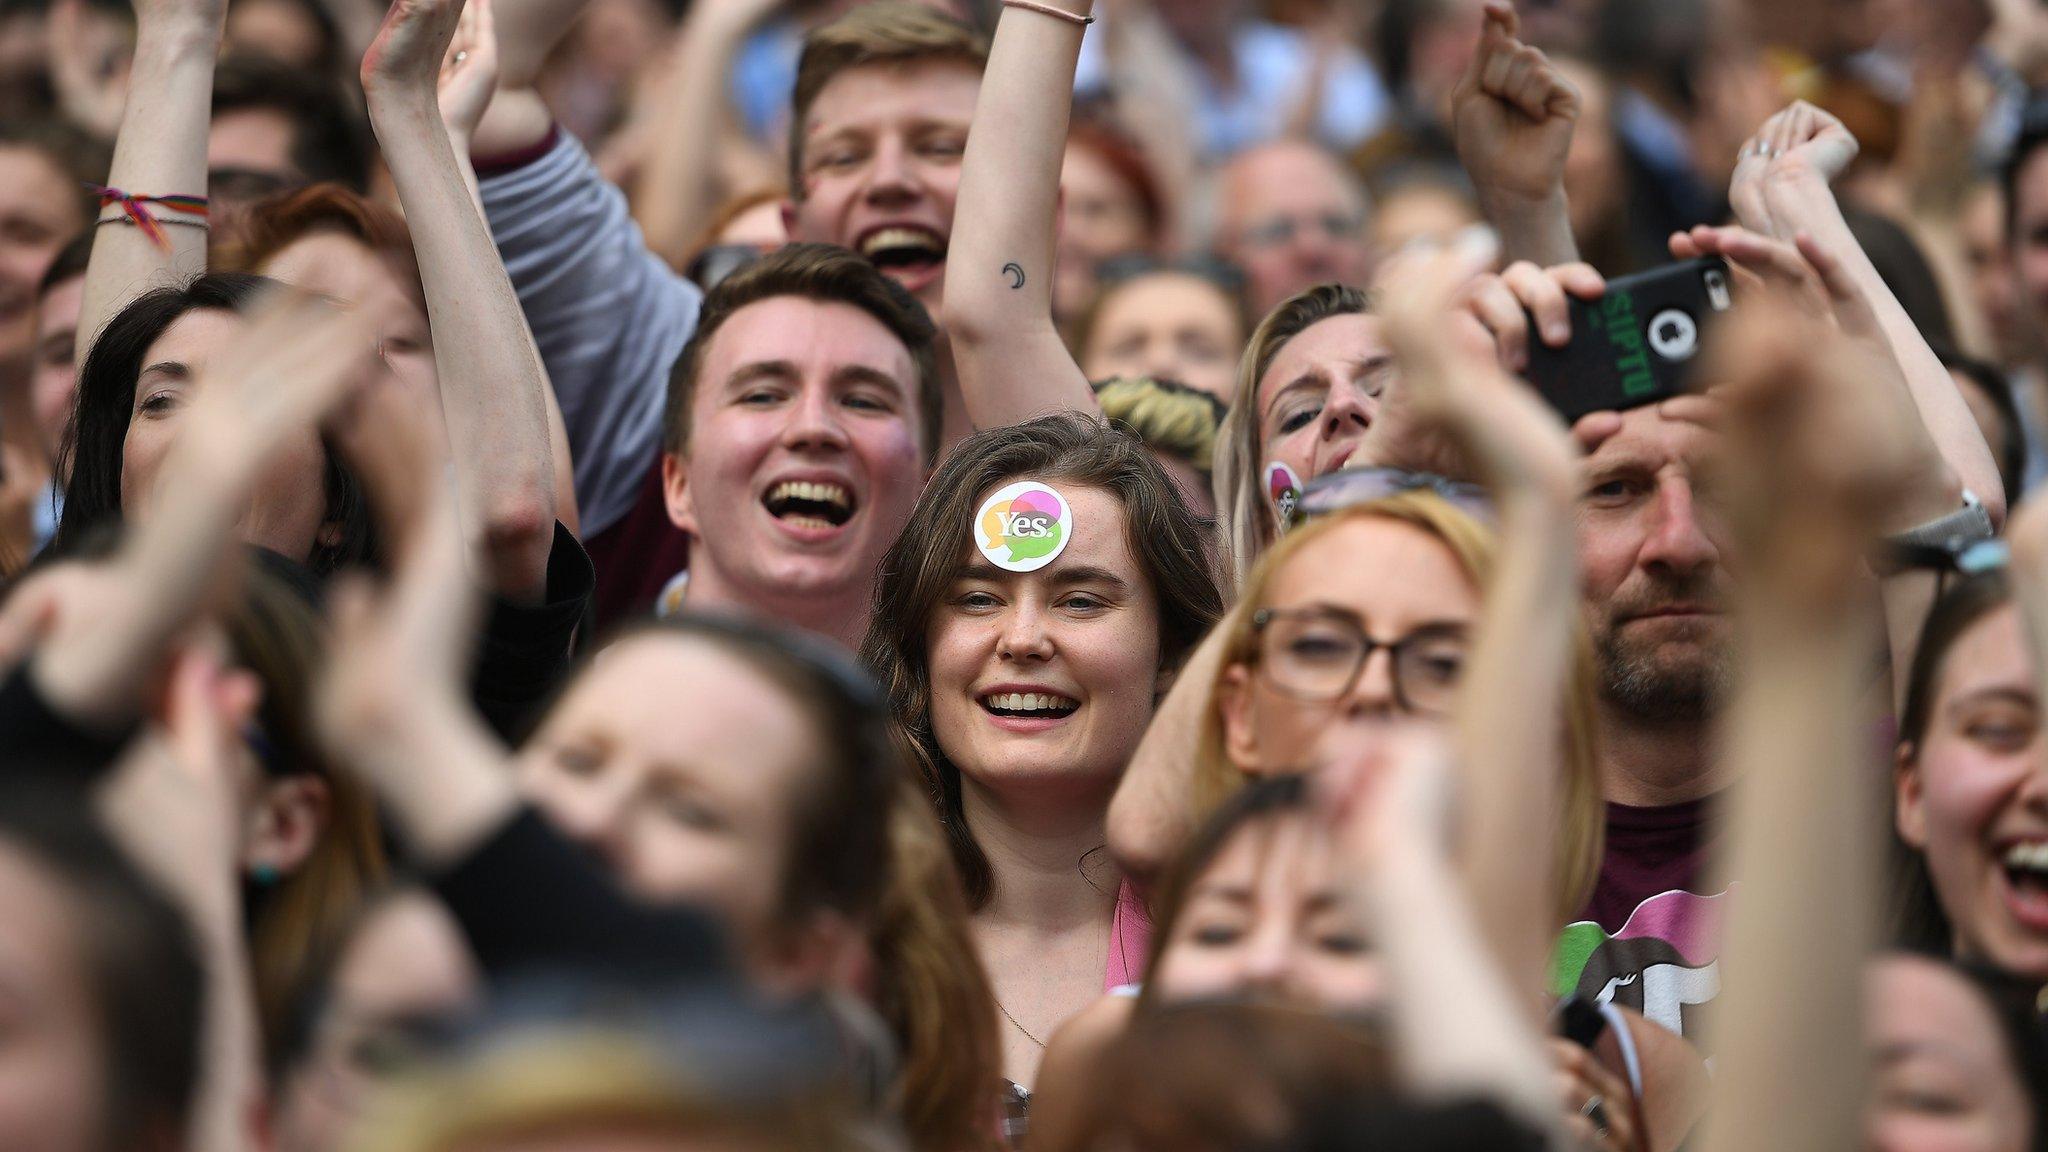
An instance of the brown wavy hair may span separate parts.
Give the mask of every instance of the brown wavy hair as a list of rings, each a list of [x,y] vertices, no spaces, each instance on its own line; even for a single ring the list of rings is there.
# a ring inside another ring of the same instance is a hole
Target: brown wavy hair
[[[1128,540],[1158,599],[1161,672],[1176,670],[1221,614],[1221,598],[1208,566],[1202,525],[1142,441],[1093,417],[1063,412],[976,433],[953,449],[922,493],[904,531],[882,560],[862,657],[879,679],[944,829],[971,908],[979,911],[991,899],[993,879],[987,859],[966,823],[959,770],[946,759],[931,724],[929,654],[931,624],[971,546],[971,519],[980,501],[1005,482],[1024,476],[1101,489],[1117,496],[1125,511]]]
[[[210,256],[213,271],[261,272],[262,266],[296,241],[324,232],[339,233],[364,245],[388,267],[424,311],[424,295],[411,236],[405,220],[396,211],[338,183],[322,182],[267,197],[250,206],[241,216],[231,238],[217,246]]]
[[[1001,1079],[1001,1052],[993,990],[968,928],[966,901],[945,838],[930,809],[906,773],[891,810],[892,881],[882,899],[872,939],[878,974],[875,1007],[898,1040],[901,1062],[893,1102],[918,1152],[965,1152],[994,1149]]]

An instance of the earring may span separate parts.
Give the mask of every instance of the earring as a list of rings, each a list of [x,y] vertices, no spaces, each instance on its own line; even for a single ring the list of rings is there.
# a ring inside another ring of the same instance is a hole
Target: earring
[[[280,872],[276,866],[268,864],[256,864],[250,868],[249,875],[252,882],[260,887],[272,887],[280,881]]]

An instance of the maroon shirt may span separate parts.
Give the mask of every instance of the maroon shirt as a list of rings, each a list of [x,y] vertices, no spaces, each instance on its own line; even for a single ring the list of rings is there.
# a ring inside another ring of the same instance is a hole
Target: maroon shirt
[[[615,622],[647,613],[669,581],[688,566],[689,537],[669,520],[663,489],[659,456],[655,457],[629,511],[617,521],[583,542],[595,569],[595,616],[599,636],[606,632]]]
[[[1711,887],[1707,871],[1721,848],[1723,797],[1718,796],[1655,809],[1608,804],[1605,853],[1594,893],[1576,924],[1566,927],[1559,948],[1559,991],[1591,1001],[1609,1001],[1634,1010],[1699,1044],[1703,1009],[1718,995],[1720,929],[1732,891]]]

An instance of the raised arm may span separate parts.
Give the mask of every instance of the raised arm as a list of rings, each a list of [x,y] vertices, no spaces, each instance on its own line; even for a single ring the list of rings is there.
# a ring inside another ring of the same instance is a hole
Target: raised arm
[[[1515,981],[1507,980],[1486,942],[1445,846],[1455,776],[1443,741],[1415,730],[1397,734],[1380,763],[1364,763],[1339,751],[1319,781],[1334,829],[1334,859],[1349,872],[1349,891],[1367,915],[1374,944],[1385,967],[1396,1058],[1411,1091],[1432,1099],[1480,1095],[1494,1100],[1540,1130],[1553,1131],[1558,1123],[1551,1069]]]
[[[1788,242],[1801,232],[1808,233],[1837,255],[1873,311],[1910,390],[1915,407],[1954,476],[1940,486],[1901,494],[1900,521],[1886,526],[1894,532],[1957,510],[1965,486],[1981,500],[1994,523],[2002,523],[2007,502],[1993,457],[1953,380],[1852,234],[1828,183],[1857,155],[1857,142],[1838,119],[1804,102],[1797,102],[1770,118],[1744,148],[1731,182],[1730,201],[1745,227]]]
[[[731,65],[750,31],[780,6],[783,0],[698,0],[686,13],[656,106],[660,110],[651,129],[655,140],[635,186],[634,208],[648,247],[673,267],[681,268],[689,255],[688,248],[710,221],[719,204],[718,157],[724,122]]]
[[[1454,255],[1410,261],[1387,274],[1381,316],[1417,421],[1446,433],[1491,492],[1499,517],[1500,551],[1460,690],[1457,732],[1463,767],[1465,875],[1477,919],[1504,972],[1533,1014],[1546,968],[1558,915],[1556,831],[1564,813],[1563,725],[1577,616],[1574,464],[1579,454],[1567,430],[1535,392],[1500,369],[1468,313],[1453,310],[1461,288],[1475,269]]]
[[[1452,96],[1453,135],[1460,162],[1472,178],[1482,211],[1500,234],[1506,259],[1547,267],[1577,261],[1578,254],[1569,219],[1562,174],[1581,106],[1581,96],[1541,51],[1518,40],[1518,18],[1507,0],[1488,0],[1480,43]]]
[[[361,73],[372,121],[412,231],[436,353],[441,399],[455,467],[463,530],[477,569],[497,593],[516,602],[542,598],[555,518],[554,468],[543,370],[509,278],[465,183],[444,124],[437,96],[437,78],[461,13],[461,0],[396,0],[362,64]]]
[[[1762,1148],[1845,1149],[1864,1147],[1861,971],[1877,938],[1878,824],[1871,719],[1863,706],[1869,640],[1855,587],[1887,505],[1902,494],[1899,480],[1918,433],[1910,409],[1866,401],[1867,353],[1816,326],[1787,321],[1794,308],[1757,311],[1724,344],[1717,379],[1727,380],[1731,416],[1723,488],[1746,567],[1737,605],[1744,661],[1722,753],[1744,782],[1733,793],[1730,874],[1740,882],[1721,956],[1724,985],[1717,1016],[1716,1107],[1704,1152],[1742,1152]]]
[[[943,313],[969,418],[977,429],[1005,426],[1054,411],[1099,411],[1089,384],[1055,328],[1051,306],[1060,179],[1071,106],[1071,90],[1084,30],[1080,22],[1011,6],[1001,15],[967,144],[948,259]],[[1084,18],[1093,0],[1046,0],[1049,5]]]
[[[136,197],[203,196],[207,193],[206,151],[215,64],[223,34],[226,0],[136,0],[136,42],[126,101],[108,180],[109,187]],[[129,302],[147,291],[205,271],[208,231],[202,226],[206,216],[155,204],[137,204],[135,210],[165,223],[149,229],[132,222],[97,227],[77,330],[76,362],[82,364],[103,326]],[[121,216],[121,209],[111,203],[100,216]]]
[[[1108,845],[1119,866],[1143,889],[1156,880],[1173,861],[1202,820],[1196,770],[1201,737],[1213,703],[1213,689],[1240,609],[1234,607],[1211,631],[1182,666],[1165,698],[1161,701],[1112,798],[1107,818]]]

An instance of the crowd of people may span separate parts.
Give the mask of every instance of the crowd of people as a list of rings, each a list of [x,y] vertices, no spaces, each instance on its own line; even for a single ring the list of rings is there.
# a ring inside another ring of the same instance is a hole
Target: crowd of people
[[[2030,491],[2048,470],[2048,7],[2006,0],[395,0],[0,0],[0,1148],[12,1152],[1114,1152],[1404,1150],[2039,1152],[2048,1148],[2048,503]]]

